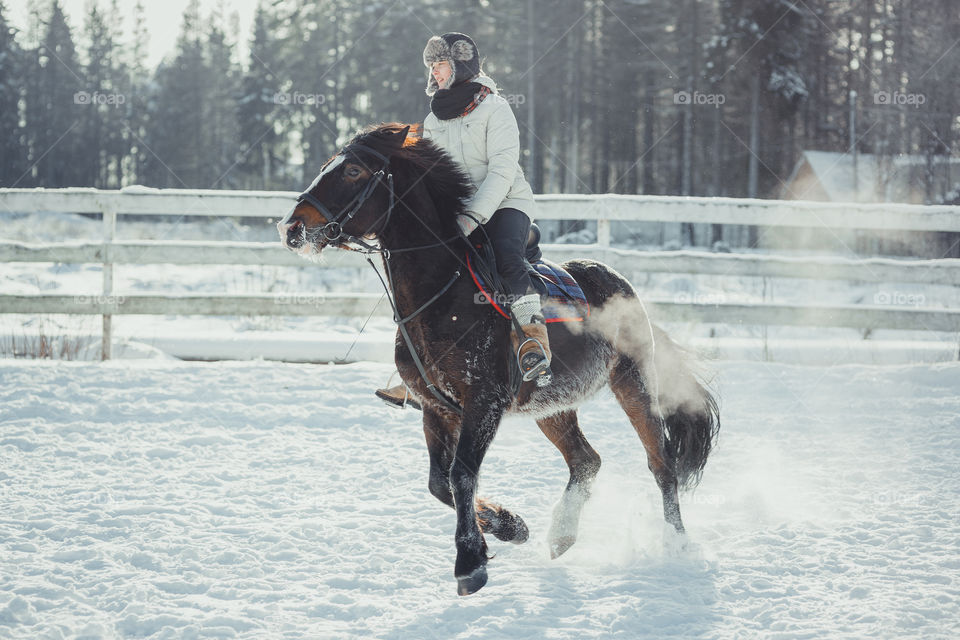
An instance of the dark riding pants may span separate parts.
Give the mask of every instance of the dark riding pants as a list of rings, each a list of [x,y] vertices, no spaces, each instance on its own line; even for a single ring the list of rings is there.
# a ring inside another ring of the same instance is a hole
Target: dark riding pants
[[[503,293],[508,295],[519,296],[526,294],[531,284],[524,260],[527,241],[531,223],[529,217],[523,212],[514,208],[502,208],[497,210],[483,226],[492,244],[498,271],[506,289]]]

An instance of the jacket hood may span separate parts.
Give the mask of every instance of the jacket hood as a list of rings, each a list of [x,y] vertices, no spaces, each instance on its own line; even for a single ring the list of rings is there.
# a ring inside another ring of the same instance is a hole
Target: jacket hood
[[[499,93],[499,90],[494,80],[490,77],[482,73],[471,81],[477,82],[491,89],[496,93]]]

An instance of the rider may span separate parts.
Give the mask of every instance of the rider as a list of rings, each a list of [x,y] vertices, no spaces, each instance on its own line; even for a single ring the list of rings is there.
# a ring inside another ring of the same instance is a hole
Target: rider
[[[544,376],[543,380],[550,380],[550,354],[546,325],[541,311],[539,294],[534,290],[524,262],[524,253],[535,207],[532,191],[519,164],[520,145],[517,121],[509,103],[500,96],[495,81],[481,71],[479,53],[475,42],[465,34],[453,32],[429,38],[423,53],[423,62],[429,69],[426,95],[431,96],[430,111],[423,123],[423,137],[431,140],[464,166],[477,188],[456,221],[467,237],[481,224],[492,246],[498,272],[513,314],[521,326],[526,337],[522,342],[512,330],[513,350],[511,356],[518,359],[525,381]],[[377,390],[377,396],[400,406],[407,400],[407,389],[401,384],[388,389]]]

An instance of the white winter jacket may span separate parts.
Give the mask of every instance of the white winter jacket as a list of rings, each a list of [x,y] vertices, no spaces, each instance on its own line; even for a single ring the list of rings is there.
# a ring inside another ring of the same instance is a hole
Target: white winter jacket
[[[491,88],[495,92],[486,96],[475,109],[466,115],[443,121],[430,112],[426,117],[423,124],[423,137],[430,139],[447,152],[466,169],[476,189],[465,208],[483,222],[487,222],[497,209],[511,207],[524,211],[532,221],[536,213],[532,190],[524,175],[519,163],[520,146],[517,120],[508,101],[499,95],[494,80],[483,74],[473,80]]]

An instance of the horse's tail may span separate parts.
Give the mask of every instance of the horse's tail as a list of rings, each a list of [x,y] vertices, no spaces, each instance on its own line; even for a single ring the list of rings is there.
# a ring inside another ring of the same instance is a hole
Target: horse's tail
[[[676,473],[679,488],[686,489],[694,488],[700,481],[706,461],[717,440],[720,427],[718,402],[705,383],[697,369],[695,356],[678,345],[658,327],[654,327],[656,372],[660,410],[666,424],[665,448]]]
[[[616,369],[615,378],[631,369],[638,377],[651,417],[664,423],[664,437],[665,453],[677,477],[679,488],[693,488],[699,482],[707,459],[716,441],[720,426],[718,402],[704,382],[695,355],[681,347],[651,321],[645,306],[630,283],[611,267],[591,260],[573,260],[563,263],[591,299],[593,307],[588,328],[609,342],[612,348],[626,358],[627,369]]]

